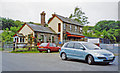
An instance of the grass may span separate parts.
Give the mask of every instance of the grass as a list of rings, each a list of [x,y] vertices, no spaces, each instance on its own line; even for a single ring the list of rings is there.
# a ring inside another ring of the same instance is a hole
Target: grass
[[[9,53],[41,53],[38,51],[12,51]]]
[[[0,47],[0,51],[3,51],[5,49],[1,48]]]
[[[47,53],[47,51],[41,51],[43,52],[35,51],[12,51],[9,53]],[[60,53],[58,52],[50,52],[53,53]]]

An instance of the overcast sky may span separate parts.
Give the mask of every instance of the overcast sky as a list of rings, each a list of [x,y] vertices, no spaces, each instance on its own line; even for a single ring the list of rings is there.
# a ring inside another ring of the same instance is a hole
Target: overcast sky
[[[95,25],[98,21],[103,20],[117,20],[118,18],[118,1],[120,0],[88,0],[90,1],[84,0],[38,0],[40,1],[36,0],[24,0],[24,2],[20,0],[2,0],[4,1],[0,2],[0,16],[13,19],[16,20],[20,20],[26,22],[27,22],[31,21],[36,23],[40,23],[40,13],[43,11],[47,12],[46,13],[46,23],[50,17],[51,17],[54,12],[57,14],[67,17],[69,17],[71,13],[75,12],[74,11],[74,8],[77,6],[81,8],[84,13],[85,11],[85,15],[90,19],[88,19],[90,23],[89,25],[91,26]]]

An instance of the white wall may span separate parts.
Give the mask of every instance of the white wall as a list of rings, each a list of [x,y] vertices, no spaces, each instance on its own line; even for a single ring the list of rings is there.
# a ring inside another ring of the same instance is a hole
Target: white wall
[[[54,17],[50,23],[47,25],[50,27],[57,33],[59,33],[58,30],[58,23],[61,23],[61,26],[63,22],[61,21],[56,17]]]
[[[25,24],[25,26],[18,32],[21,33],[25,36],[29,34],[32,34],[32,32],[34,37],[34,32],[29,28],[27,24]],[[28,42],[25,40],[25,44],[26,43]],[[28,39],[27,37],[24,39]]]

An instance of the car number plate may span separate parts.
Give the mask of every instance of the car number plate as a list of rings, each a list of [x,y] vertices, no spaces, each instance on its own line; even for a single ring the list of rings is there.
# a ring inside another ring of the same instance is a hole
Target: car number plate
[[[43,48],[42,46],[41,48]]]

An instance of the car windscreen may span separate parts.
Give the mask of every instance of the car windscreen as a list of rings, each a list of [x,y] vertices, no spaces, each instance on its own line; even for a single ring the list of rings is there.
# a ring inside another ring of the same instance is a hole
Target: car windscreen
[[[87,49],[91,50],[95,50],[102,49],[96,45],[92,43],[82,43]]]
[[[43,47],[47,46],[48,43],[43,43],[39,46],[43,46]]]

